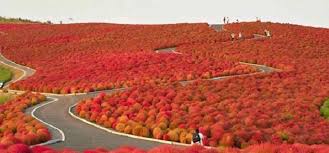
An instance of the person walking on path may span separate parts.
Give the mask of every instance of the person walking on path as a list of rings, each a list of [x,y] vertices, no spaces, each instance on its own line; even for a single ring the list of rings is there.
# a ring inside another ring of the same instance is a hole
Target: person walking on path
[[[193,132],[193,135],[191,143],[192,145],[195,144],[204,145],[203,142],[203,138],[204,138],[203,134],[199,132],[199,129],[196,129],[194,134]]]
[[[224,17],[223,20],[224,24],[226,24],[226,17]]]
[[[233,42],[235,38],[235,34],[233,33],[231,33],[231,39]]]
[[[239,40],[243,39],[242,33],[240,32],[239,32],[238,37],[238,39],[241,39]]]
[[[267,37],[271,37],[271,34],[269,30],[265,29],[264,32],[265,36]]]

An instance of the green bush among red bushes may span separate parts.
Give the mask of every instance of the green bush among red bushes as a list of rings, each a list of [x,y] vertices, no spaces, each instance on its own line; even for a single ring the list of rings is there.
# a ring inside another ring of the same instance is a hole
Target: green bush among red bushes
[[[320,111],[321,115],[328,119],[329,119],[329,100],[326,100],[322,106],[321,105]]]

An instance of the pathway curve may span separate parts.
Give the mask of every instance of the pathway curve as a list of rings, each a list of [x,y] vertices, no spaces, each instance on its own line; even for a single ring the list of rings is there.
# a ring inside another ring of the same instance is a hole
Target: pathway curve
[[[112,134],[84,123],[74,118],[69,115],[69,109],[71,105],[73,105],[83,99],[90,98],[95,96],[100,92],[95,92],[91,93],[78,95],[71,95],[67,96],[50,94],[46,94],[48,99],[47,102],[42,103],[33,107],[31,107],[25,110],[25,113],[33,116],[40,121],[46,123],[52,135],[53,139],[51,141],[44,143],[57,148],[63,148],[68,147],[73,148],[77,150],[84,150],[90,148],[102,147],[111,148],[115,148],[124,145],[128,145],[148,149],[162,144],[162,143],[143,140],[134,139],[123,136]],[[25,73],[19,80],[24,79],[34,74],[35,70],[15,63],[11,61],[0,55],[0,61],[5,64],[16,68],[21,70]],[[114,91],[102,91],[109,93]],[[16,80],[12,82],[19,81]]]
[[[17,82],[15,81],[21,80],[33,75],[35,72],[36,71],[28,67],[17,64],[11,61],[6,58],[1,54],[0,55],[0,62],[3,64],[13,68],[14,69],[18,70],[23,72],[23,75],[14,78],[5,84],[4,88],[7,88],[8,87],[10,83]]]
[[[68,96],[50,94],[46,94],[48,98],[48,102],[44,103],[38,105],[27,109],[25,113],[32,114],[39,120],[46,123],[51,132],[53,136],[53,140],[45,144],[53,143],[49,145],[56,148],[60,148],[69,147],[79,150],[98,147],[115,148],[124,145],[136,146],[141,148],[148,149],[162,144],[163,143],[137,139],[135,139],[110,133],[98,128],[96,128],[72,117],[69,113],[69,108],[78,102],[83,99],[90,98],[95,96],[100,92],[95,92],[91,93],[78,95],[66,95]],[[21,78],[26,78],[32,75],[35,71],[31,69],[17,64],[12,62],[1,56],[0,61],[17,68],[23,70],[25,75]],[[273,72],[275,69],[260,65],[253,65],[264,72]],[[213,78],[213,80],[223,79],[228,77],[223,77]],[[107,91],[101,91],[108,93],[115,92],[112,90]],[[55,101],[50,101],[50,100],[58,99]],[[175,50],[172,47],[171,50]]]
[[[114,148],[125,145],[134,146],[146,149],[152,148],[156,146],[163,144],[159,142],[150,141],[139,139],[135,139],[107,132],[101,129],[94,127],[72,117],[69,112],[70,107],[78,102],[83,99],[90,98],[95,96],[100,92],[94,92],[92,93],[83,94],[77,95],[67,95],[65,96],[61,95],[47,94],[48,102],[44,103],[28,109],[25,111],[27,114],[31,114],[36,118],[42,122],[46,123],[51,132],[53,136],[53,140],[50,141],[50,146],[57,148],[62,148],[69,147],[78,150],[82,150],[90,148],[102,147],[109,148]],[[15,63],[7,59],[0,54],[0,61],[5,64],[21,70],[24,72],[24,75],[18,79],[13,81],[14,82],[19,80],[24,79],[34,74],[35,70]],[[247,63],[241,63],[252,65],[260,70],[265,73],[269,73],[275,71],[275,69],[260,65],[251,64]],[[172,52],[177,54],[181,53],[176,52],[174,47],[160,50],[157,50],[157,52]],[[220,77],[216,78],[213,78],[213,80],[217,80],[222,79],[228,77]],[[108,91],[101,91],[108,93],[115,92],[112,90]]]

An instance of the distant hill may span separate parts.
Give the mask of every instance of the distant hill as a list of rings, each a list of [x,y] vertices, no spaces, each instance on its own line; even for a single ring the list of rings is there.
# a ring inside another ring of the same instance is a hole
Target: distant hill
[[[0,15],[0,23],[17,23],[15,24],[20,23],[28,23],[32,24],[37,23],[41,23],[43,22],[28,20],[30,19],[15,18],[11,18],[1,17]]]

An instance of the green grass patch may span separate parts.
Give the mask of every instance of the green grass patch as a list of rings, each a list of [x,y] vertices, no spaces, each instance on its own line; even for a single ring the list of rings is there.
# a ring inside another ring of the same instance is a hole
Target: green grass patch
[[[7,82],[11,80],[12,76],[12,72],[8,69],[1,67],[0,68],[0,82]]]
[[[329,119],[329,99],[328,100],[327,99],[321,107],[320,110],[321,115],[327,119]]]
[[[0,105],[5,103],[6,102],[10,100],[14,97],[12,94],[1,94],[0,97]]]
[[[11,99],[11,96],[9,95],[0,95],[0,105],[4,104],[5,102]]]

